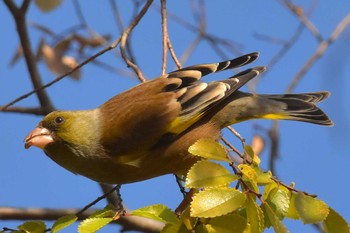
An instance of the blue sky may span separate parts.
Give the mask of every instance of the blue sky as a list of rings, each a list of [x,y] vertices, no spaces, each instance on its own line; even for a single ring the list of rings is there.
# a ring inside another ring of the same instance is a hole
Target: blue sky
[[[348,198],[349,187],[348,183],[350,158],[349,140],[350,134],[349,82],[350,72],[349,60],[350,56],[350,29],[347,29],[305,76],[294,92],[306,92],[322,90],[332,91],[332,96],[320,105],[335,122],[335,127],[331,128],[296,122],[280,122],[280,157],[276,164],[278,177],[286,183],[295,182],[297,188],[316,195],[350,221],[350,206]],[[20,207],[81,208],[101,194],[99,186],[89,179],[69,173],[46,157],[40,149],[32,148],[28,150],[24,149],[23,139],[35,126],[41,120],[39,116],[6,113],[0,113],[0,143],[3,149],[0,155],[0,182],[2,189],[0,196],[0,206]],[[278,45],[257,39],[253,33],[266,34],[278,39],[287,40],[292,36],[299,23],[296,18],[276,1],[247,1],[240,3],[226,0],[226,1],[206,1],[207,19],[207,31],[211,34],[236,41],[243,53],[259,51],[261,56],[255,65],[266,65],[279,49]],[[47,89],[56,109],[80,109],[95,108],[116,94],[137,84],[137,79],[120,76],[90,64],[83,68],[81,82],[67,78]],[[0,105],[5,104],[19,96],[32,90],[25,64],[23,58],[13,67],[9,67],[9,62],[19,43],[14,23],[3,3],[0,3],[0,13],[3,22],[0,31],[3,39],[0,47],[2,54],[0,61]],[[284,58],[261,79],[257,87],[258,93],[279,93],[284,92],[297,72],[318,47],[318,43],[306,28],[297,42]],[[133,35],[132,44],[140,67],[148,78],[159,76],[161,69],[161,27],[159,15],[155,6],[147,14]],[[174,209],[182,198],[172,175],[168,175],[150,180],[122,186],[122,193],[125,204],[131,209],[158,203],[163,203]],[[318,1],[311,19],[324,38],[328,37],[335,27],[350,11],[350,1]],[[33,5],[29,8],[28,20],[44,25],[57,33],[79,23],[71,1],[65,1],[58,9],[46,14],[41,12]],[[82,10],[91,28],[101,34],[110,33],[114,40],[119,36],[111,10],[107,1],[103,2],[83,1]],[[196,35],[169,19],[169,34],[176,52],[180,55]],[[185,65],[223,61],[204,40],[189,58]],[[169,1],[168,10],[193,23],[190,7],[187,1]],[[256,132],[251,121],[234,126],[249,142],[252,135]],[[316,232],[313,228],[294,221],[286,221],[291,232]],[[101,56],[101,60],[119,68],[126,68],[125,64],[112,53]],[[129,22],[132,9],[128,1],[120,1],[124,22]],[[39,69],[45,84],[56,77],[41,62]],[[34,95],[16,104],[16,106],[37,107],[38,101]],[[43,34],[30,27],[30,36],[35,49]],[[0,222],[0,227],[16,227],[18,222]],[[209,79],[217,79],[231,75],[225,72]],[[301,6],[308,7],[312,1],[297,1]],[[263,126],[271,126],[271,121],[256,121]],[[230,140],[239,148],[240,142],[230,135]],[[263,167],[267,168],[267,154],[263,153]],[[169,61],[168,71],[174,70],[175,65]],[[227,57],[232,58],[238,55],[225,51]],[[73,227],[65,232],[75,232]],[[101,202],[97,207],[103,207],[105,203]]]

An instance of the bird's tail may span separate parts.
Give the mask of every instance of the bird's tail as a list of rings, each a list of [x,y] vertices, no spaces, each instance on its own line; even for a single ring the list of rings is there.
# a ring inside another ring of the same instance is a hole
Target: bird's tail
[[[315,105],[328,97],[331,93],[323,91],[325,92],[304,93],[296,94],[272,95],[259,95],[259,97],[264,99],[273,101],[278,103],[282,107],[277,110],[269,113],[264,114],[260,117],[269,119],[286,120],[290,120],[307,122],[315,124],[331,126],[334,124],[325,113]]]
[[[316,104],[327,98],[330,93],[325,91],[321,92],[293,94],[273,95],[255,95],[238,91],[232,95],[233,99],[215,116],[216,120],[219,120],[223,126],[225,126],[247,120],[252,119],[290,120],[307,122],[321,125],[332,126],[333,122],[329,118]]]

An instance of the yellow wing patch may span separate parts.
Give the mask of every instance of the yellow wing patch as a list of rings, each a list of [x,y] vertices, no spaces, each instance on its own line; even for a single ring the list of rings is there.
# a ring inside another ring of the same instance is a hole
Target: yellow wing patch
[[[203,113],[199,113],[189,118],[188,116],[180,116],[178,117],[173,121],[171,123],[167,129],[167,130],[169,133],[178,134],[182,133],[184,131],[192,125],[196,123],[202,117],[204,113],[202,112]]]

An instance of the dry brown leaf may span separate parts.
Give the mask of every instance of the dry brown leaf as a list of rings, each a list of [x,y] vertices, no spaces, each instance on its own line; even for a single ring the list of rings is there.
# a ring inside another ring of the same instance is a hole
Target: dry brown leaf
[[[254,135],[252,139],[252,141],[251,146],[254,152],[258,157],[263,150],[264,150],[265,146],[265,142],[262,136],[258,135]]]
[[[66,73],[78,65],[78,63],[74,57],[64,55],[65,52],[69,47],[70,40],[64,40],[59,43],[53,48],[48,45],[44,43],[41,47],[41,52],[40,52],[46,63],[49,70],[56,74],[62,74]],[[80,79],[81,75],[81,71],[77,70],[70,75],[73,79],[78,80]]]

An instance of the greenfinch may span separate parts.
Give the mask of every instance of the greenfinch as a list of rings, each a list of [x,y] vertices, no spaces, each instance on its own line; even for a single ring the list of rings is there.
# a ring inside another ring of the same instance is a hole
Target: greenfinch
[[[95,109],[75,111],[55,111],[45,116],[35,129],[25,138],[25,149],[34,146],[41,148],[49,158],[73,173],[82,175],[99,182],[113,184],[122,184],[136,182],[167,174],[185,175],[188,170],[199,158],[190,154],[187,149],[198,140],[204,138],[219,140],[221,135],[221,130],[225,127],[245,120],[261,118],[279,120],[293,120],[331,126],[332,122],[323,111],[315,105],[329,96],[328,91],[298,94],[270,95],[262,95],[243,92],[237,90],[250,80],[264,71],[265,67],[260,66],[248,69],[224,80],[205,83],[200,79],[204,76],[216,72],[239,67],[251,63],[257,59],[259,53],[251,53],[232,60],[216,63],[196,65],[174,71],[138,85],[114,97]]]

